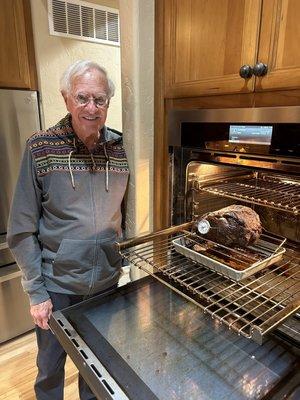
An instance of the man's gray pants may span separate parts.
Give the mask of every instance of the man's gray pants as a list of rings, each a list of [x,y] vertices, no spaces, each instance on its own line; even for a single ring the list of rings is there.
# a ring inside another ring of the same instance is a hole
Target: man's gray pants
[[[37,400],[63,400],[64,383],[65,373],[64,369],[66,360],[66,353],[56,338],[50,330],[44,330],[36,326],[36,332],[38,348],[37,363],[38,373],[34,387]],[[53,305],[53,311],[65,308],[83,300],[83,296],[62,294],[49,292]],[[78,383],[79,387],[80,400],[96,400],[95,396],[90,389],[81,376],[79,375]]]

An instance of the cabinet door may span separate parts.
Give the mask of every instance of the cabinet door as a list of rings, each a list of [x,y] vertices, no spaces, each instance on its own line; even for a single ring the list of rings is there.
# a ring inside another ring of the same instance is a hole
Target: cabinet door
[[[239,75],[240,67],[245,64],[253,66],[256,62],[261,10],[261,0],[165,0],[164,16],[165,26],[165,97],[191,97],[206,94],[217,94],[253,91],[255,79],[244,80]]]
[[[1,39],[0,54],[0,87],[17,88],[31,88],[30,73],[29,65],[25,22],[23,2],[22,0],[1,0],[0,27],[0,35]]]
[[[300,87],[300,52],[299,48],[300,44],[300,0],[264,0],[263,5],[261,31],[259,48],[258,61],[262,62],[268,65],[268,72],[264,77],[256,78],[256,91],[278,89],[291,89]]]

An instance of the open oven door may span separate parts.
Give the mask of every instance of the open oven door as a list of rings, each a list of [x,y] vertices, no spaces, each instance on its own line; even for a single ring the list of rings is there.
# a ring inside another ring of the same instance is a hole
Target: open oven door
[[[53,314],[50,321],[50,327],[74,362],[98,399],[128,399],[132,400],[171,399],[208,400],[223,399],[238,400],[267,398],[277,400],[293,395],[299,382],[299,355],[296,343],[291,344],[277,336],[269,334],[271,326],[262,320],[255,323],[246,322],[246,316],[250,316],[249,310],[242,315],[227,308],[227,312],[220,318],[219,309],[209,307],[213,298],[217,307],[216,294],[208,290],[200,296],[194,286],[195,297],[183,284],[188,284],[194,263],[175,251],[172,245],[174,238],[186,233],[179,229],[186,228],[186,224],[178,228],[170,228],[159,233],[119,244],[120,251],[131,262],[151,275]],[[198,270],[198,287],[202,279],[216,282],[221,275],[211,270],[201,278]],[[292,310],[284,311],[279,307],[276,312],[285,320]],[[239,290],[239,282],[233,282],[228,278],[234,291]],[[261,345],[248,338],[249,333],[260,339]],[[299,332],[299,321],[294,317],[294,329]],[[200,308],[206,308],[207,313],[203,313]],[[285,330],[290,329],[287,323]]]

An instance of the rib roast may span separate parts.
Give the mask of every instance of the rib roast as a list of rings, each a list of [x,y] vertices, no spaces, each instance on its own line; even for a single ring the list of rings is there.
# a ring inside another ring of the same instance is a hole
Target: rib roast
[[[262,227],[259,216],[255,211],[248,207],[240,205],[232,205],[216,211],[204,214],[197,222],[196,225],[198,226],[199,221],[207,221],[209,229],[207,233],[201,235],[204,237],[220,244],[230,247],[239,247],[243,248],[248,246],[257,242],[262,232]]]

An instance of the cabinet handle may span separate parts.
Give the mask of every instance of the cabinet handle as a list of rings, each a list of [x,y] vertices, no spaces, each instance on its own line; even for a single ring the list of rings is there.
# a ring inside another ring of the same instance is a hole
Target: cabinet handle
[[[240,69],[239,73],[242,78],[247,79],[251,78],[253,74],[253,70],[251,66],[249,65],[243,65]]]
[[[253,68],[253,74],[258,77],[263,76],[267,74],[268,68],[267,64],[265,64],[261,62],[258,62]]]

